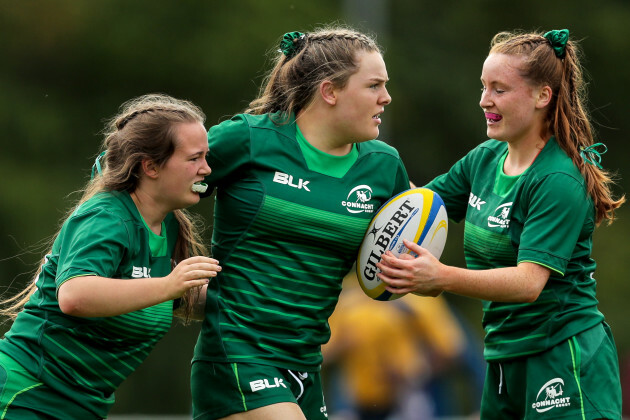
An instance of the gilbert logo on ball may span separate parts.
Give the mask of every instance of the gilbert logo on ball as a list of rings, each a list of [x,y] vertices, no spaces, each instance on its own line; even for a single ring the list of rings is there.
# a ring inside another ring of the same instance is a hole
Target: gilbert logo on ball
[[[389,200],[380,208],[370,223],[358,253],[356,265],[357,275],[360,284],[365,293],[370,297],[377,300],[391,300],[401,297],[387,291],[384,284],[376,275],[379,270],[376,265],[380,260],[383,253],[389,250],[397,256],[407,253],[414,255],[403,243],[403,238],[418,244],[433,254],[436,258],[440,258],[446,241],[448,228],[447,213],[443,202],[439,195],[426,188],[415,188],[400,193]]]

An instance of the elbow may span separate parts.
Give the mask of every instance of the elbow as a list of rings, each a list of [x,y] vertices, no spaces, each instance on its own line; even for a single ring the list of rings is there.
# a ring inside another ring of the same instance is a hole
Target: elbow
[[[81,308],[82,306],[79,300],[68,297],[62,297],[62,293],[59,293],[58,300],[59,308],[64,314],[73,316],[78,317],[85,316]]]
[[[531,303],[537,300],[544,289],[550,276],[550,270],[547,268],[534,263],[523,263],[516,268],[523,274],[520,278],[521,290],[520,301],[524,303]]]
[[[523,296],[522,303],[532,303],[536,301],[540,295],[540,292],[530,292]]]
[[[534,302],[538,299],[544,288],[544,283],[541,285],[533,284],[525,290],[522,296],[521,302],[524,303],[530,303]]]
[[[77,294],[73,292],[71,287],[66,287],[66,283],[63,283],[58,291],[57,296],[58,304],[60,309],[64,314],[77,317],[84,317],[88,316],[85,310],[85,305],[82,299]]]

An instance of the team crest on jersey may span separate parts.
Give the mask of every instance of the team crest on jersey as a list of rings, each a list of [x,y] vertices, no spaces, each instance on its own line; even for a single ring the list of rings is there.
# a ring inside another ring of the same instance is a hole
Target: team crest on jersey
[[[151,277],[150,272],[151,272],[151,268],[145,267],[139,267],[133,266],[132,271],[132,275],[131,273],[132,278],[149,278]]]
[[[372,190],[370,186],[366,185],[360,185],[353,188],[349,193],[346,199],[340,203],[351,213],[373,213],[375,209],[375,204],[369,202],[372,198]]]
[[[499,206],[495,209],[494,214],[488,217],[488,227],[498,227],[504,229],[508,228],[510,223],[509,214],[513,203],[511,201],[510,203],[506,203]]]
[[[537,395],[536,400],[531,406],[539,413],[543,413],[559,407],[567,407],[571,405],[570,401],[570,397],[563,396],[564,392],[564,381],[560,378],[555,378],[550,380],[542,386]]]

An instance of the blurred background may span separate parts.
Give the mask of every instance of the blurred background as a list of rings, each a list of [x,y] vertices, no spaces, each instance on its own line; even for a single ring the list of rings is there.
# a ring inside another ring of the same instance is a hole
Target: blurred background
[[[30,280],[46,248],[45,242],[58,230],[59,222],[78,197],[74,192],[86,183],[97,151],[104,118],[111,117],[123,101],[145,93],[162,92],[192,101],[204,109],[209,127],[244,109],[256,93],[282,34],[292,30],[306,31],[328,23],[346,24],[374,34],[384,49],[390,80],[388,87],[394,102],[384,112],[381,138],[399,149],[412,180],[420,185],[448,169],[462,155],[486,138],[484,117],[478,105],[481,84],[479,78],[491,37],[500,30],[542,30],[570,28],[572,39],[582,42],[589,85],[589,105],[599,141],[606,143],[610,152],[603,157],[603,165],[618,174],[618,195],[628,190],[630,109],[627,97],[630,91],[630,2],[623,0],[584,0],[533,2],[386,0],[320,0],[316,1],[262,0],[203,1],[95,0],[0,0],[0,285],[3,293],[14,293]],[[406,298],[399,325],[410,325],[403,331],[418,331],[418,336],[402,338],[400,347],[385,354],[406,354],[413,363],[406,369],[390,367],[403,388],[404,401],[389,401],[397,418],[475,416],[483,370],[480,302],[448,294],[437,305],[422,298]],[[199,326],[175,326],[140,369],[121,386],[112,414],[158,414],[169,418],[190,413],[189,371],[190,361]],[[626,327],[630,286],[623,261],[630,257],[630,208],[626,204],[613,227],[601,226],[594,237],[600,305],[616,337],[624,380],[630,365],[630,329]],[[351,356],[343,355],[348,346],[331,350],[324,370],[330,418],[354,418],[359,397],[351,382],[347,364],[368,347],[359,347]],[[463,265],[462,227],[451,223],[447,246],[442,261]],[[376,311],[355,311],[354,323],[377,326],[377,315],[396,308],[386,302]],[[366,303],[366,297],[354,294],[350,285],[341,304]],[[210,218],[212,200],[206,200],[192,209]]]

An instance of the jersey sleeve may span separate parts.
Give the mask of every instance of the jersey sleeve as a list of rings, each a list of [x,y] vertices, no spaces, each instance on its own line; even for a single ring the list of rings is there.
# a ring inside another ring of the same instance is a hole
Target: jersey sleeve
[[[470,155],[467,155],[454,164],[448,172],[437,177],[427,184],[425,187],[434,191],[441,197],[445,204],[447,212],[449,218],[456,222],[460,221],[465,217],[471,189],[471,186],[467,168]]]
[[[396,175],[395,183],[394,187],[395,189],[393,192],[392,196],[397,194],[410,188],[409,178],[405,167],[401,159],[399,157],[398,164],[398,169]]]
[[[548,175],[534,186],[528,198],[528,215],[523,226],[518,253],[518,263],[525,262],[533,262],[549,268],[563,275],[570,260],[590,212],[592,220],[593,208],[592,202],[581,182],[570,176],[562,173]]]
[[[58,238],[59,242],[59,262],[55,281],[57,289],[66,281],[74,277],[94,275],[103,277],[112,278],[117,274],[119,266],[127,249],[129,249],[129,234],[121,218],[108,211],[97,209],[73,215],[66,221]]]
[[[239,172],[250,159],[250,130],[249,125],[243,114],[240,114],[227,121],[221,123],[210,128],[208,132],[208,141],[209,151],[207,157],[207,162],[211,169],[211,173],[205,178],[205,182],[208,184],[209,188],[203,196],[210,195],[215,187],[223,183],[228,183],[232,177],[240,175]]]

